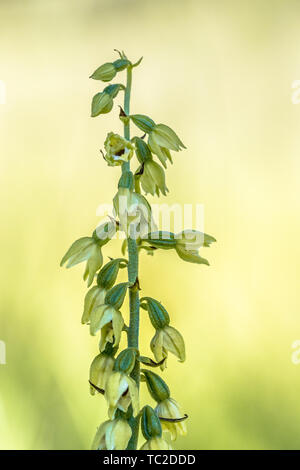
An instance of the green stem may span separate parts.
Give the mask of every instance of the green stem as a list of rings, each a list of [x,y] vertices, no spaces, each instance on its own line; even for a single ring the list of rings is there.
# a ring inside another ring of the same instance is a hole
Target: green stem
[[[138,277],[138,250],[136,240],[130,237],[127,239],[128,247],[128,280],[134,284],[129,290],[129,295],[130,317],[128,333],[128,347],[133,347],[138,349],[139,345],[139,293],[137,281]],[[127,450],[133,450],[137,449],[139,429],[139,419],[132,416],[129,421],[132,431],[132,436],[128,444]],[[124,110],[127,116],[130,114],[130,101],[132,78],[132,68],[130,65],[127,69],[127,82],[124,99]],[[140,369],[139,362],[136,360],[136,364],[130,376],[134,379],[139,389],[140,377]],[[130,125],[129,122],[124,125],[124,137],[130,141]],[[130,163],[127,162],[122,165],[122,171],[130,171]]]

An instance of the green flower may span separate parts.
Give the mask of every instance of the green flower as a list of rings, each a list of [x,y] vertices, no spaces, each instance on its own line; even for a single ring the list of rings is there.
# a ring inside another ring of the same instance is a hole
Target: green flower
[[[84,309],[81,322],[83,323],[81,324],[86,324],[90,321],[90,317],[91,313],[95,307],[99,305],[104,304],[104,301],[107,291],[106,289],[98,286],[93,286],[87,293],[84,300]]]
[[[98,331],[101,330],[101,338],[99,347],[100,351],[104,350],[108,342],[113,343],[114,346],[118,346],[121,338],[121,335],[124,324],[124,321],[121,312],[117,310],[111,305],[103,304],[95,307],[91,313],[90,320],[90,335],[95,336]]]
[[[105,88],[102,92],[98,93],[93,97],[91,109],[91,117],[95,117],[101,114],[105,114],[110,112],[113,106],[113,100],[117,95],[120,89],[124,89],[124,86],[120,84],[113,84],[115,85],[110,85]]]
[[[215,238],[211,236],[195,230],[185,230],[175,235],[176,241],[176,246],[175,248],[179,256],[185,261],[194,263],[210,265],[208,261],[200,256],[198,251],[201,246],[209,247],[211,243],[216,242]]]
[[[165,180],[165,174],[163,168],[157,163],[151,159],[147,159],[142,166],[142,173],[139,179],[143,190],[147,193],[154,195],[155,193],[158,197],[160,195],[160,191],[164,196],[168,192],[168,188],[166,187]]]
[[[109,166],[115,166],[122,165],[123,162],[128,162],[132,158],[135,147],[132,143],[119,135],[112,132],[107,135],[104,145],[106,152],[104,157],[107,162]]]
[[[167,325],[160,329],[157,329],[155,335],[151,341],[150,346],[155,358],[157,362],[159,362],[168,357],[168,352],[172,353],[178,358],[180,362],[185,362],[185,346],[183,338],[181,334],[174,328]],[[166,359],[161,366],[160,366],[163,371],[166,367]]]
[[[84,237],[75,241],[71,246],[62,259],[60,265],[63,266],[67,262],[66,268],[70,268],[86,260],[86,268],[84,272],[83,278],[84,280],[88,279],[88,287],[92,284],[94,277],[96,273],[101,267],[103,262],[103,258],[101,250],[102,243],[98,241],[93,237]]]
[[[149,227],[154,226],[154,223],[152,219],[151,207],[145,197],[129,189],[130,188],[119,187],[118,191],[113,200],[114,210],[115,214],[119,219],[121,229],[129,236],[137,238],[144,235],[149,232]]]

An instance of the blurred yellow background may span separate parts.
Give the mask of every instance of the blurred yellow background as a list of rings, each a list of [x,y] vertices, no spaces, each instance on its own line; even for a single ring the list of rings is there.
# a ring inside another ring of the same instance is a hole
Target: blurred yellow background
[[[82,280],[83,264],[69,271],[58,268],[61,257],[74,239],[90,234],[98,222],[97,205],[111,200],[115,193],[120,169],[106,166],[99,152],[108,131],[122,132],[117,105],[111,115],[90,119],[90,101],[103,84],[87,79],[97,66],[116,58],[113,48],[124,49],[133,61],[144,55],[143,63],[134,71],[131,112],[144,113],[176,129],[188,150],[174,155],[174,165],[167,168],[167,184],[171,193],[161,202],[204,203],[206,232],[215,236],[219,242],[201,253],[210,260],[211,267],[183,263],[173,252],[157,252],[153,258],[142,253],[140,279],[144,294],[159,298],[169,311],[173,325],[183,333],[187,348],[187,361],[181,365],[171,356],[165,374],[173,395],[188,414],[188,435],[175,443],[177,449],[300,449],[300,365],[292,364],[292,343],[300,337],[300,308],[299,287],[300,238],[299,143],[300,105],[291,104],[292,82],[300,78],[299,27],[300,4],[295,0],[214,1],[56,0],[0,0],[0,80],[6,83],[6,104],[0,105],[1,172],[0,176],[1,222],[0,339],[7,344],[7,365],[0,365],[0,449],[88,449],[98,424],[106,418],[106,404],[101,396],[90,397],[87,381],[89,365],[97,350],[97,341],[80,322],[86,287]],[[147,354],[153,330],[144,312],[142,318],[142,351]],[[106,256],[118,256],[119,242],[103,249]]]

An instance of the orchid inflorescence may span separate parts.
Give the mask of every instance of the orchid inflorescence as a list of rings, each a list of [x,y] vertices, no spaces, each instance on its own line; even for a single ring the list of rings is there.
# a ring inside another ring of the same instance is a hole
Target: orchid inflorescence
[[[92,449],[121,450],[137,448],[140,427],[145,440],[140,450],[171,450],[169,439],[174,440],[180,435],[186,435],[186,416],[182,411],[180,405],[172,398],[167,383],[150,368],[159,368],[163,371],[167,365],[168,352],[174,354],[181,363],[185,360],[185,344],[182,336],[170,323],[170,318],[166,309],[159,301],[147,296],[139,298],[140,286],[138,274],[139,254],[142,248],[152,255],[156,249],[175,250],[181,259],[192,263],[209,264],[199,253],[199,247],[207,247],[216,240],[209,235],[193,230],[185,230],[177,234],[157,230],[152,214],[151,206],[143,193],[159,196],[168,192],[165,180],[165,170],[168,162],[172,163],[171,151],[177,152],[186,148],[175,132],[165,124],[157,124],[150,117],[140,114],[130,114],[129,108],[132,77],[132,70],[142,62],[132,63],[124,54],[117,51],[120,57],[113,62],[103,64],[91,75],[91,79],[109,82],[121,71],[127,70],[127,84],[110,84],[94,96],[92,102],[92,117],[108,113],[113,109],[115,99],[120,92],[124,92],[124,108],[120,107],[119,117],[124,124],[124,137],[112,132],[108,133],[102,154],[108,165],[113,167],[120,166],[122,170],[117,192],[113,200],[113,217],[96,228],[90,237],[83,237],[73,243],[61,261],[68,268],[85,261],[84,279],[90,289],[85,296],[82,323],[89,325],[91,335],[100,335],[99,353],[91,363],[89,381],[91,394],[103,394],[108,405],[108,420],[100,425],[93,440]],[[139,347],[139,320],[140,308],[147,311],[155,332],[150,344],[154,359],[140,354]],[[102,249],[118,231],[125,233],[125,240],[122,245],[122,257],[111,260],[103,266]],[[139,388],[141,382],[146,383],[149,393],[156,404],[154,408],[147,404],[141,409],[139,402]],[[121,309],[127,293],[129,297],[130,314],[129,325],[125,324]],[[128,282],[116,283],[119,271],[126,267],[128,271]],[[123,331],[127,334],[127,348],[117,354]],[[142,134],[130,139],[130,126],[132,122]],[[138,164],[134,174],[129,167],[135,154]]]

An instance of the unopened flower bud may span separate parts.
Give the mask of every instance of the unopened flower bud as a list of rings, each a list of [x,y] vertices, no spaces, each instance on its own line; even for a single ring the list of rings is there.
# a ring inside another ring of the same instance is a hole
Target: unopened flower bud
[[[133,123],[141,130],[144,132],[149,133],[153,130],[155,126],[155,122],[150,118],[148,116],[139,114],[134,114],[136,115],[130,115],[130,118]]]
[[[96,80],[100,80],[104,82],[107,82],[112,80],[115,76],[117,72],[117,70],[114,64],[112,63],[105,63],[96,69],[90,77],[91,78]]]
[[[126,294],[128,288],[130,284],[129,282],[126,282],[118,284],[110,289],[107,293],[105,299],[105,304],[113,306],[115,309],[119,310],[123,304]]]
[[[141,300],[141,306],[146,309],[147,309],[149,316],[151,322],[155,329],[159,329],[163,328],[169,324],[170,320],[168,313],[161,303],[154,299],[150,297],[143,297]]]
[[[135,365],[138,352],[135,348],[127,348],[121,352],[118,356],[115,361],[114,370],[125,373],[125,374],[130,375]]]
[[[101,114],[105,114],[110,112],[113,106],[113,100],[117,95],[120,90],[124,88],[124,86],[120,84],[114,84],[106,87],[102,92],[98,93],[93,97],[91,109],[91,117],[95,117]]]
[[[169,388],[165,382],[160,376],[153,372],[145,369],[142,369],[149,392],[154,400],[158,402],[159,403],[164,400],[168,399],[170,396],[170,392]]]
[[[127,266],[127,260],[123,258],[116,258],[118,259],[114,259],[109,262],[104,266],[102,268],[98,274],[97,279],[97,283],[100,288],[108,290],[109,289],[114,285],[118,275],[119,269]],[[100,303],[104,303],[104,299],[105,297],[104,295],[103,302]]]
[[[147,405],[143,408],[142,412],[141,423],[141,429],[144,436],[147,441],[153,438],[157,437],[161,437],[162,433],[162,427],[159,419],[155,411],[148,405]]]

